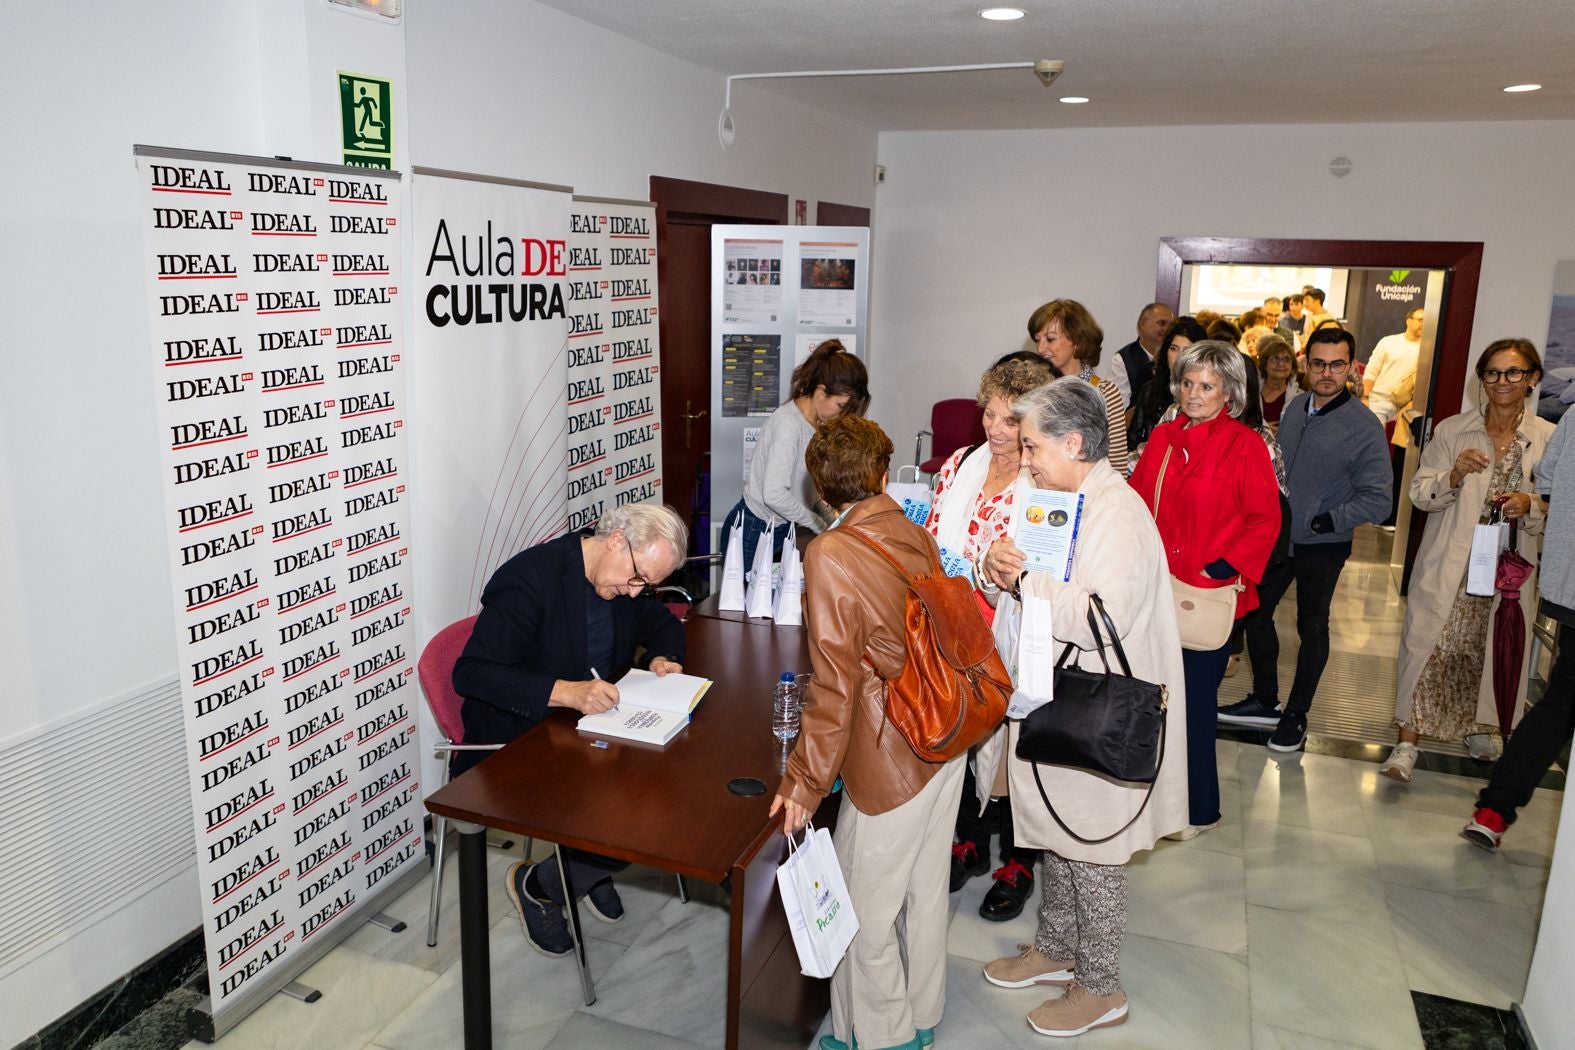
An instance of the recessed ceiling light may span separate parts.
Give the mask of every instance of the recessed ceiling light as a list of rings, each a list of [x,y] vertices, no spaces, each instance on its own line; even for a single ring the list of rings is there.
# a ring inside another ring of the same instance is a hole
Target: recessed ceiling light
[[[1542,85],[1538,84],[1528,83],[1509,86],[1502,90],[1507,93],[1520,93],[1536,91],[1541,89]]]
[[[1077,96],[1065,96],[1060,98],[1060,102],[1067,104],[1082,104],[1087,103],[1091,100],[1087,97]]]
[[[1006,7],[993,7],[981,10],[979,14],[981,18],[993,21],[1011,21],[1022,19],[1026,13],[1021,9]]]

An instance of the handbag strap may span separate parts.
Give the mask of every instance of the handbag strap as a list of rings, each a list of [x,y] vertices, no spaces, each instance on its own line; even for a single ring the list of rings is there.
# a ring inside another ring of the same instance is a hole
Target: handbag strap
[[[1120,828],[1103,838],[1087,838],[1072,830],[1057,813],[1046,792],[1039,771],[1039,763],[1031,762],[1036,786],[1049,813],[1060,829],[1073,839],[1084,845],[1096,845],[1108,842],[1127,831],[1141,817],[1150,801],[1163,767],[1168,716],[1168,708],[1162,711],[1161,731],[1159,738],[1159,756],[1155,772],[1155,780],[1150,784],[1138,811]]]
[[[1157,521],[1162,485],[1174,446],[1168,443],[1155,484],[1153,510]]]
[[[1087,611],[1088,622],[1096,642],[1100,647],[1101,660],[1103,660],[1103,643],[1094,615],[1096,608],[1109,634],[1109,642],[1115,652],[1124,675],[1132,678],[1130,666],[1121,644],[1114,623],[1097,592],[1090,596],[1090,605]],[[1108,663],[1106,667],[1108,674]]]

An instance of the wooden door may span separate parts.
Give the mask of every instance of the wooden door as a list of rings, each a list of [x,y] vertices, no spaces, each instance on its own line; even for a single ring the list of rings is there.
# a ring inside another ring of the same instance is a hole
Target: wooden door
[[[789,204],[788,196],[733,187],[654,176],[650,180],[650,196],[657,206],[657,255],[659,290],[660,361],[662,370],[663,498],[687,520],[692,532],[691,553],[710,553],[709,503],[696,501],[697,485],[708,487],[708,457],[710,448],[711,358],[710,333],[710,237],[712,224],[786,224]],[[695,585],[705,578],[702,572],[689,581]]]
[[[847,226],[870,227],[871,212],[869,208],[845,205],[819,200],[816,207],[816,224],[826,226]]]

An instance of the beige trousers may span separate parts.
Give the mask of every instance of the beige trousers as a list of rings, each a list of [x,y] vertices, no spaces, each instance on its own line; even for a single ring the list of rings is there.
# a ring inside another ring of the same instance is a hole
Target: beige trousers
[[[830,980],[834,1035],[851,1046],[855,1033],[860,1047],[870,1050],[898,1046],[913,1039],[916,1029],[936,1027],[944,1011],[950,847],[966,762],[966,755],[948,763],[913,799],[884,814],[867,815],[844,796],[834,837],[838,857],[860,928]]]

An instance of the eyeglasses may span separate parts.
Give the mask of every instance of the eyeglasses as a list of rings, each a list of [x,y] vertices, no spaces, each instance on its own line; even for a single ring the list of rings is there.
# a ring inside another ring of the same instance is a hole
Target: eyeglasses
[[[626,536],[625,541],[628,548],[634,574],[627,582],[627,586],[631,588],[636,595],[651,587],[651,583],[641,571],[635,560],[632,544]]]
[[[1344,371],[1350,367],[1350,362],[1346,360],[1332,360],[1308,358],[1306,363],[1309,370],[1315,372],[1327,371],[1336,373]]]
[[[1501,380],[1511,383],[1519,383],[1530,375],[1532,371],[1518,367],[1512,367],[1504,370],[1494,369],[1486,369],[1483,373],[1483,380],[1488,383],[1495,383]]]

